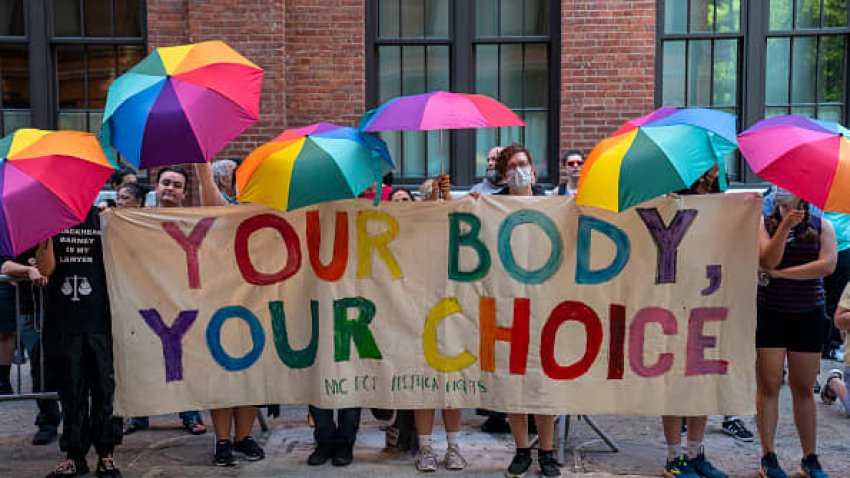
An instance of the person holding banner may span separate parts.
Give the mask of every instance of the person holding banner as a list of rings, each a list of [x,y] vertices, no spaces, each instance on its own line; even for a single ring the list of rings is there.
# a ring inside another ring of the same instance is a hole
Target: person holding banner
[[[776,192],[774,212],[761,220],[760,257],[761,272],[758,293],[756,338],[757,360],[757,427],[761,439],[763,456],[760,465],[760,476],[771,478],[783,478],[787,476],[779,464],[775,450],[775,435],[778,417],[778,402],[785,361],[788,363],[788,378],[793,402],[795,422],[803,453],[800,468],[801,476],[809,478],[827,478],[816,455],[816,406],[812,391],[818,372],[824,332],[826,328],[824,278],[833,272],[837,259],[837,244],[834,230],[830,221],[810,215],[808,203],[787,191],[780,189]]]

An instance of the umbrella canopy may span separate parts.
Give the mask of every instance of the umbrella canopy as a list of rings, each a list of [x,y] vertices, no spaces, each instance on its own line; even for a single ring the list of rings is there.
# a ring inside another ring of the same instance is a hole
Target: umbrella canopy
[[[115,169],[105,155],[97,138],[93,134],[73,131],[61,131],[55,132],[32,129],[22,129],[0,140],[0,255],[17,255],[59,232],[83,221],[99,192]]]
[[[354,128],[313,125],[299,130],[287,130],[270,142],[259,147],[251,153],[236,171],[239,201],[263,204],[285,211],[323,202],[356,197],[371,185],[381,180],[381,176],[392,170],[394,166],[385,143],[381,140]],[[303,133],[312,129],[318,133]]]
[[[525,126],[524,122],[506,106],[494,99],[484,95],[436,91],[430,93],[399,97],[389,100],[378,108],[365,114],[361,119],[359,128],[367,132],[398,130],[429,130]]]
[[[617,212],[658,196],[687,188],[714,165],[718,165],[721,190],[726,188],[724,158],[736,149],[735,116],[724,112],[699,108],[683,109],[665,107],[639,118],[627,122],[611,136],[598,143],[588,156],[582,169],[576,201],[580,205],[596,206]]]
[[[137,167],[144,168],[174,164],[210,161],[212,157],[258,119],[261,84],[264,71],[219,40],[196,44],[159,48],[115,81],[109,88],[102,129],[105,139]]]
[[[741,151],[753,171],[762,178],[790,191],[796,195],[826,211],[850,213],[850,130],[836,123],[817,120],[795,115],[787,115],[767,119],[757,123],[739,135],[738,139]]]

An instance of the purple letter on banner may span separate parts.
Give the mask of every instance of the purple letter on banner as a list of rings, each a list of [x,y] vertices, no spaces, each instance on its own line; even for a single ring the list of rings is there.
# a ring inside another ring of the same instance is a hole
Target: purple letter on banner
[[[669,226],[665,226],[663,221],[657,209],[640,209],[636,210],[650,232],[657,247],[657,265],[656,284],[675,283],[676,277],[677,249],[682,239],[697,215],[697,210],[682,210],[677,212]]]
[[[139,311],[145,321],[161,340],[165,366],[166,382],[182,380],[182,339],[199,314],[197,310],[181,311],[171,328],[165,325],[156,309],[148,309]]]

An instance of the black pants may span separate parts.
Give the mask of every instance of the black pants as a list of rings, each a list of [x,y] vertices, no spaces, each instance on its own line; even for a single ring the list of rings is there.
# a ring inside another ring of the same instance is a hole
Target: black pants
[[[121,419],[113,416],[113,402],[115,385],[111,336],[106,333],[87,333],[63,334],[58,337],[58,368],[61,372],[61,380],[59,388],[60,400],[62,404],[64,425],[60,445],[70,458],[80,459],[85,457],[92,445],[100,457],[111,454],[116,444],[120,444],[122,437],[122,426]]]
[[[834,349],[840,348],[842,344],[841,334],[834,324],[834,315],[843,290],[850,280],[850,249],[846,249],[838,253],[836,266],[834,272],[824,278],[824,284],[826,295],[826,312],[830,323],[825,334],[824,341],[824,349],[825,353]]]
[[[334,410],[330,409],[324,409],[310,406],[309,410],[315,422],[314,438],[319,446],[329,446],[333,447],[346,446],[353,446],[355,442],[360,422],[361,408],[349,408],[337,410],[337,423],[334,423]]]
[[[44,367],[44,388],[41,383],[42,363],[41,357],[42,345],[39,335],[40,326],[36,328],[37,317],[33,315],[22,316],[21,331],[21,340],[30,359],[32,386],[33,393],[57,390],[54,370],[49,366]],[[54,400],[37,400],[38,413],[36,417],[35,424],[39,430],[44,430],[56,432],[62,417],[58,402]],[[49,344],[47,336],[44,340],[45,349],[55,348],[56,344]]]

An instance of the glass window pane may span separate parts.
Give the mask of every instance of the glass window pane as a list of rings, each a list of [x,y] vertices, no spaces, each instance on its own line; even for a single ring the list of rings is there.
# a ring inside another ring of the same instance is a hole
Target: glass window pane
[[[523,0],[500,0],[500,36],[518,36],[522,35],[523,21]]]
[[[2,136],[8,135],[19,129],[31,127],[31,112],[28,110],[7,110],[2,112],[3,118],[2,117],[3,127]]]
[[[499,83],[499,72],[498,49],[497,45],[478,44],[475,48],[476,64],[476,92],[482,94],[497,98],[499,97],[498,85]]]
[[[86,108],[86,100],[84,50],[82,46],[76,45],[61,45],[56,47],[56,53],[59,107],[62,109]]]
[[[815,99],[816,55],[817,37],[798,37],[793,40],[792,47],[792,58],[791,103],[813,103]]]
[[[790,30],[792,27],[793,11],[793,0],[770,0],[769,7],[769,17],[770,15],[769,26],[769,30]]]
[[[547,156],[547,112],[526,112],[523,119],[526,123],[524,144],[531,154],[534,165],[536,175],[539,182],[543,182],[548,180],[549,176]]]
[[[796,23],[795,28],[799,29],[806,28],[817,28],[820,23],[820,0],[796,0],[797,7],[796,16]]]
[[[395,38],[399,36],[399,4],[400,0],[380,0],[378,7],[379,11],[378,27],[379,37],[386,38]]]
[[[110,0],[85,0],[85,36],[112,36],[112,21],[110,7]]]
[[[97,133],[100,129],[102,123],[103,117],[103,113],[101,109],[96,111],[91,111],[88,113],[89,117],[89,131]]]
[[[524,30],[524,35],[546,35],[548,32],[548,6],[549,2],[545,0],[525,0],[525,17],[524,21],[525,25]]]
[[[709,106],[711,98],[710,93],[712,68],[711,57],[711,40],[689,41],[688,68],[688,83],[687,87],[688,95],[688,101],[687,106]]]
[[[793,114],[813,118],[815,117],[815,110],[814,106],[792,106],[791,110],[791,114]]]
[[[447,38],[449,30],[449,5],[448,0],[426,0],[425,5],[426,24],[425,37]]]
[[[377,135],[386,142],[391,158],[394,160],[396,167],[393,172],[395,176],[400,177],[402,176],[401,165],[401,131],[383,131]]]
[[[765,100],[767,105],[783,105],[789,103],[790,45],[790,39],[786,38],[769,38],[767,41],[765,89]]]
[[[681,0],[665,0],[664,7],[665,11],[664,12],[665,20],[664,27],[665,33],[687,33],[687,3]]]
[[[823,12],[824,22],[824,27],[833,27],[848,26],[848,0],[824,0]]]
[[[663,48],[662,103],[668,106],[685,106],[685,53],[686,43],[683,41],[665,41]]]
[[[736,32],[740,30],[740,4],[741,0],[716,0],[716,20],[715,27],[717,32]]]
[[[146,56],[146,50],[144,46],[140,45],[127,45],[118,47],[118,75],[121,75],[138,63]]]
[[[75,37],[82,36],[82,31],[80,21],[80,17],[79,4],[78,0],[53,0],[53,14],[54,34],[57,36],[71,36]]]
[[[544,108],[548,106],[548,78],[549,74],[548,63],[548,45],[544,44],[525,44],[525,74],[523,79],[524,87],[524,107],[531,107]]]
[[[501,101],[510,108],[521,108],[523,104],[522,63],[522,45],[512,44],[506,44],[501,46],[500,64],[500,85]]]
[[[115,55],[115,47],[108,45],[104,46],[98,45],[92,45],[88,47],[88,76],[87,80],[88,92],[88,102],[87,107],[94,109],[101,109],[105,107],[106,98],[109,86],[114,81],[115,77],[116,60]]]
[[[476,177],[482,177],[485,175],[487,166],[487,154],[492,148],[498,145],[496,140],[497,130],[492,128],[475,128],[476,140],[475,171]]]
[[[790,111],[789,107],[783,106],[776,106],[772,107],[765,107],[765,118],[768,118],[778,116],[787,115]]]
[[[64,112],[60,111],[58,115],[58,128],[61,130],[69,130],[86,131],[87,115],[85,112]]]
[[[433,177],[450,172],[448,155],[450,140],[450,135],[449,131],[426,131],[427,143],[427,177]]]
[[[818,111],[817,118],[821,120],[832,121],[832,122],[841,123],[843,122],[843,110],[841,106],[836,105],[834,106],[819,106]]]
[[[847,57],[846,41],[844,36],[825,36],[821,37],[820,52],[820,75],[818,83],[818,102],[843,102],[843,91],[845,83],[844,67]]]
[[[690,32],[709,32],[713,31],[714,21],[714,4],[713,0],[690,0]]]
[[[383,103],[390,99],[401,95],[400,54],[401,47],[395,46],[381,46],[378,48],[379,80],[378,86],[379,94],[379,102]]]
[[[476,28],[475,36],[498,36],[498,0],[476,0],[475,6]]]
[[[402,95],[407,95],[418,94],[427,92],[427,85],[425,71],[425,46],[404,46],[402,49]]]
[[[449,46],[436,46],[432,45],[427,47],[427,70],[428,74],[427,81],[427,91],[443,90],[447,91],[450,90],[449,57]]]
[[[7,108],[30,108],[30,96],[28,50],[26,45],[0,43],[0,95],[0,107]]]
[[[21,36],[25,34],[23,7],[23,0],[0,0],[0,36]]]
[[[405,177],[426,177],[425,147],[425,132],[417,131],[402,131],[402,141],[403,173]]]
[[[522,131],[521,127],[503,127],[499,129],[499,137],[498,141],[499,145],[503,146],[507,146],[513,143],[522,143]],[[522,118],[522,114],[518,115]]]
[[[113,2],[115,27],[115,35],[121,37],[142,37],[142,26],[141,22],[142,18],[142,7],[141,0],[119,0]]]
[[[738,40],[717,40],[715,43],[715,52],[713,78],[713,91],[712,106],[735,106],[737,103],[737,76],[738,54]]]
[[[423,17],[425,0],[405,0],[400,3],[401,15],[401,37],[424,37],[424,19]]]

